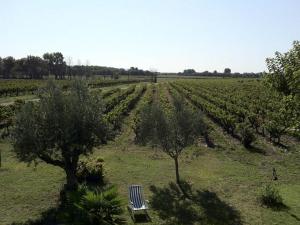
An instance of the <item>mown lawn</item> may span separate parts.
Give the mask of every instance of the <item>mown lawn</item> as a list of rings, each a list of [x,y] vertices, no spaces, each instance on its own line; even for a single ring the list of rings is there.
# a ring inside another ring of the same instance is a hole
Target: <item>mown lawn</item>
[[[50,207],[55,206],[58,199],[59,191],[63,184],[64,180],[64,176],[63,171],[58,168],[42,163],[36,166],[18,162],[11,150],[11,145],[4,141],[0,141],[0,146],[2,157],[2,166],[0,170],[0,225],[9,224],[15,221],[26,221],[26,220],[38,217],[41,213],[45,211]]]

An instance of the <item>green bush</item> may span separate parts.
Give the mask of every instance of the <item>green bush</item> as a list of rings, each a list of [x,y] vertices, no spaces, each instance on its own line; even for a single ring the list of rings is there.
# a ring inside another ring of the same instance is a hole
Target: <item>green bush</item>
[[[238,130],[241,137],[241,141],[243,145],[247,148],[249,148],[250,147],[252,142],[254,142],[256,138],[254,132],[254,131],[247,123],[243,123],[239,125]]]
[[[275,207],[283,206],[282,198],[279,193],[278,189],[273,185],[271,184],[267,184],[262,191],[261,198],[261,203],[265,205],[272,208]]]
[[[110,225],[125,224],[125,220],[122,216],[123,212],[123,202],[119,196],[117,189],[113,186],[102,188],[103,189],[90,187],[83,185],[81,185],[77,191],[67,192],[66,202],[65,202],[63,210],[60,211],[60,219],[64,224],[81,225],[94,225],[98,224],[105,225]]]
[[[80,183],[84,182],[88,183],[92,183],[100,185],[103,185],[104,183],[104,171],[103,164],[104,160],[103,159],[98,157],[98,158],[93,159],[89,158],[79,161],[76,175]]]
[[[79,214],[83,215],[83,221],[82,219],[83,224],[88,225],[100,224],[107,225],[121,224],[125,224],[125,220],[121,216],[123,213],[122,201],[118,194],[116,187],[108,187],[107,189],[101,190],[87,191],[82,197],[79,203],[74,205],[82,212]]]

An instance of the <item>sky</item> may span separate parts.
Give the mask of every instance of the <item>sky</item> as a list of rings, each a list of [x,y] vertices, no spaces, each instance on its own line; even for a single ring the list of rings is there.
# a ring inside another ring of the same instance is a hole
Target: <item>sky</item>
[[[73,64],[84,64],[128,68],[132,66],[148,70],[156,70],[162,72],[178,72],[191,68],[197,71],[223,71],[227,66],[234,72],[260,72],[266,70],[265,59],[274,56],[275,51],[285,52],[290,49],[294,40],[300,40],[300,0],[147,0],[13,0],[0,0],[0,57],[11,56],[18,58],[34,55],[42,56],[46,52],[62,52],[66,58],[71,56]]]

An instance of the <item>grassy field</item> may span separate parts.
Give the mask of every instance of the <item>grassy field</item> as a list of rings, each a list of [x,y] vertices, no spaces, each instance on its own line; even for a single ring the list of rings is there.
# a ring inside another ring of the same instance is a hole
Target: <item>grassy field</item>
[[[223,132],[221,128],[210,121],[206,118],[212,129],[211,133],[217,146],[212,149],[201,144],[189,148],[180,157],[180,168],[181,176],[185,182],[185,189],[191,199],[183,199],[174,183],[175,179],[175,174],[173,162],[168,156],[159,150],[148,146],[144,147],[135,145],[132,127],[133,112],[125,119],[122,133],[112,142],[100,149],[96,149],[94,155],[102,157],[105,161],[106,176],[110,182],[117,185],[120,193],[124,200],[124,214],[129,224],[133,224],[129,213],[126,209],[127,197],[127,189],[130,184],[143,184],[145,194],[151,205],[149,212],[151,221],[145,221],[141,218],[138,222],[148,222],[148,224],[183,224],[187,225],[200,224],[214,224],[219,225],[232,224],[271,224],[300,224],[300,146],[295,145],[287,152],[261,139],[257,140],[256,145],[265,150],[265,154],[247,150],[235,139]],[[1,195],[0,208],[0,225],[10,224],[14,222],[23,222],[29,219],[37,218],[43,212],[56,205],[60,189],[64,181],[63,171],[55,167],[41,163],[37,167],[18,162],[11,151],[12,147],[7,140],[2,140],[0,144],[2,155],[2,168],[0,168],[0,191]],[[262,187],[272,181],[279,188],[286,208],[275,211],[260,204],[259,198]],[[272,179],[272,167],[276,168],[279,179],[275,183]]]

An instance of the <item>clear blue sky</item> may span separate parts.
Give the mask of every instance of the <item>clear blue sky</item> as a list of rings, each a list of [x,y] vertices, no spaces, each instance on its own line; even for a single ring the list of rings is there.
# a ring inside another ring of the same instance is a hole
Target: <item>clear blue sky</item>
[[[1,29],[0,40],[0,57],[11,55],[17,58],[31,54],[42,56],[44,52],[60,51],[66,56],[71,56],[75,65],[79,58],[84,65],[88,59],[90,64],[108,66],[128,68],[133,65],[143,69],[155,68],[159,71],[177,72],[187,68],[193,68],[198,71],[213,70],[223,71],[225,67],[230,67],[234,71],[244,72],[249,71],[256,72],[266,70],[265,63],[265,58],[273,55],[275,51],[287,51],[291,46],[293,40],[300,40],[300,0],[171,0],[47,0],[0,0],[0,25]]]

